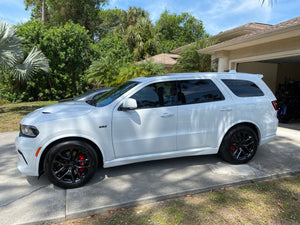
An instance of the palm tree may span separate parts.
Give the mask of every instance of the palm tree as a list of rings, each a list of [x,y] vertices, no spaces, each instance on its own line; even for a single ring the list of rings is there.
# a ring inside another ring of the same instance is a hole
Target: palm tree
[[[276,0],[261,0],[261,5],[265,4],[267,1],[269,5],[272,6],[274,5],[272,4],[276,2]]]
[[[141,18],[138,18],[135,24],[128,27],[124,36],[124,40],[128,47],[133,53],[135,60],[139,60],[144,58],[150,55],[156,55],[160,46],[159,34],[156,34],[153,26],[149,18],[139,17]]]
[[[132,7],[130,6],[127,12],[127,16],[126,18],[127,22],[127,26],[134,25],[137,23],[138,18],[144,18],[149,19],[149,15],[144,9],[137,7]]]
[[[24,58],[23,52],[19,44],[21,39],[16,36],[16,31],[13,26],[5,22],[0,22],[0,68],[11,72],[19,81],[26,80],[33,74],[40,70],[47,72],[49,71],[49,66],[48,61],[44,54],[35,47],[31,51],[25,59]]]

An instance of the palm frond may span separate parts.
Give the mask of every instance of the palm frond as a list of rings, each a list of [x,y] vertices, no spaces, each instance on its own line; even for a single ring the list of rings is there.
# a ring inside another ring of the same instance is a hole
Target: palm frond
[[[20,64],[15,65],[15,69],[14,74],[16,78],[20,80],[24,80],[28,79],[31,75],[35,73],[39,70],[43,70],[44,72],[48,72],[49,70],[49,66],[48,61],[44,54],[39,50],[35,47],[34,47],[24,61]]]
[[[265,4],[267,1],[268,3],[268,5],[272,7],[275,2],[276,4],[276,0],[261,0],[261,6]]]
[[[21,39],[15,36],[15,32],[16,32],[12,25],[9,24],[5,22],[0,22],[0,65],[9,68],[9,67],[13,67],[18,60],[22,58],[23,58],[22,50],[19,45],[19,43]]]

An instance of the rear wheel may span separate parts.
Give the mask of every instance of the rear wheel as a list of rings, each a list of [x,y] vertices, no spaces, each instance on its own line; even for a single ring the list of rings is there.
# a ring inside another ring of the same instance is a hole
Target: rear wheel
[[[244,125],[242,126],[238,126],[230,130],[226,135],[223,140],[219,151],[219,155],[226,161],[233,164],[239,164],[246,163],[253,158],[257,150],[258,144],[258,139],[256,133],[249,127]]]
[[[98,164],[97,155],[92,147],[88,144],[84,142],[80,141],[67,141],[65,142],[59,143],[51,148],[46,156],[44,164],[45,172],[51,182],[56,185],[63,188],[74,188],[82,186],[92,177],[95,171]]]

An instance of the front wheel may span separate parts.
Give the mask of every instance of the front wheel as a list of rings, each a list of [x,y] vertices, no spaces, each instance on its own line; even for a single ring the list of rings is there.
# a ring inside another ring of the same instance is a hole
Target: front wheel
[[[92,147],[88,144],[84,142],[80,141],[65,141],[67,142],[62,142],[55,145],[50,149],[46,156],[44,164],[45,172],[51,182],[56,185],[63,188],[74,188],[82,186],[92,177],[95,171],[98,164],[97,155]]]
[[[256,133],[250,127],[246,126],[239,126],[230,130],[225,136],[222,142],[219,150],[219,154],[221,158],[230,163],[235,164],[239,164],[246,163],[253,158],[257,150],[258,144],[258,139]]]

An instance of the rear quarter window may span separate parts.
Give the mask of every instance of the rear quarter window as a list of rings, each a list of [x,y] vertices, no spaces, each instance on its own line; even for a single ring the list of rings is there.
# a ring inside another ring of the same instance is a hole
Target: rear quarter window
[[[221,80],[224,82],[224,83],[236,96],[241,97],[249,97],[264,96],[264,94],[258,86],[254,83],[250,81],[246,80],[225,79],[224,79]]]

